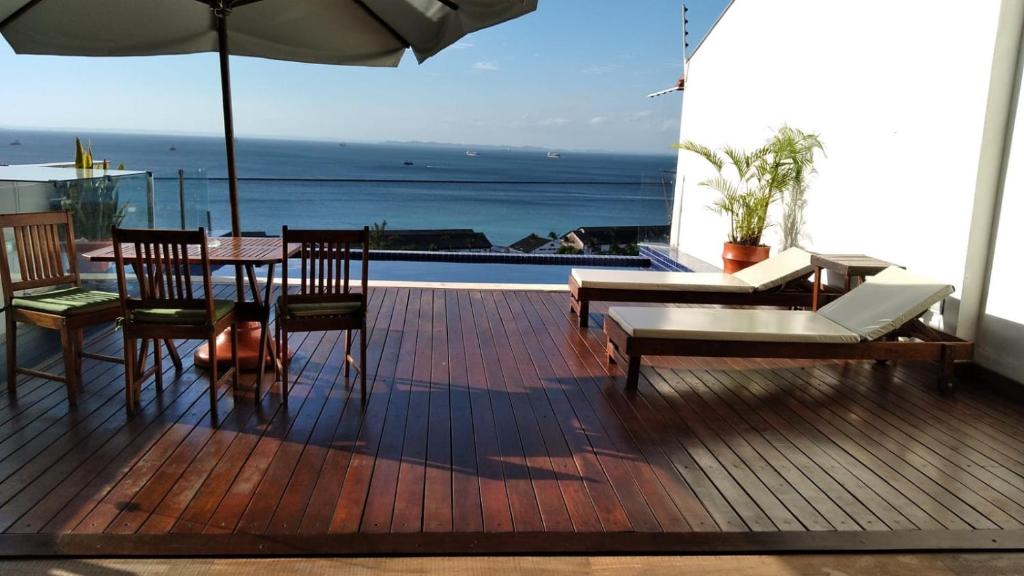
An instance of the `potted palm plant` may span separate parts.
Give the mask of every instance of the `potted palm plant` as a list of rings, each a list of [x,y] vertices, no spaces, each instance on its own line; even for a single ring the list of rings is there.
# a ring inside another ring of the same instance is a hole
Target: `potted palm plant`
[[[807,205],[808,178],[815,172],[814,165],[816,151],[824,153],[824,147],[818,135],[786,126],[782,126],[772,140],[774,153],[788,161],[792,175],[788,188],[784,191],[782,200],[781,235],[783,249],[799,246],[804,236],[804,211]]]
[[[798,183],[805,192],[806,176],[813,168],[814,151],[822,147],[817,136],[783,126],[766,145],[751,151],[726,146],[717,151],[691,141],[680,144],[679,148],[696,154],[712,165],[717,174],[713,177],[698,184],[716,191],[720,196],[708,207],[719,214],[729,216],[730,230],[722,252],[724,272],[733,273],[769,257],[770,248],[762,243],[763,232],[770,226],[768,210]]]

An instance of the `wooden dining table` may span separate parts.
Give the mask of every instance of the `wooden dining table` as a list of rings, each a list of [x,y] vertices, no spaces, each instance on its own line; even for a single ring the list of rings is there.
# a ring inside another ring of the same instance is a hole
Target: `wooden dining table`
[[[285,264],[285,256],[290,257],[300,251],[300,244],[289,244],[287,254],[282,250],[282,239],[271,237],[211,237],[208,242],[207,251],[211,266],[236,266],[236,312],[240,320],[238,346],[239,365],[243,369],[251,370],[266,366],[265,360],[274,358],[274,344],[267,329],[272,307],[272,290],[276,264]],[[84,259],[94,262],[115,262],[113,244],[83,254]],[[220,335],[217,340],[218,358],[228,363],[231,357],[230,351],[231,335],[226,333]],[[204,344],[195,353],[195,364],[200,367],[209,367],[209,350]],[[256,271],[257,267],[266,267],[265,284],[262,295]],[[172,342],[167,342],[170,354],[176,365],[181,365]],[[135,260],[132,247],[125,245],[124,250],[124,260]],[[189,253],[190,263],[201,264],[197,249],[194,254]],[[249,284],[249,299],[246,298],[245,282]]]

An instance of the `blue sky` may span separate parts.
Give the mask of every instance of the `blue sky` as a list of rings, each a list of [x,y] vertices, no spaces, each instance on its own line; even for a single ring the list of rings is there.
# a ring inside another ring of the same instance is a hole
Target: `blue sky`
[[[596,149],[637,152],[667,152],[677,139],[680,104],[679,94],[648,99],[645,94],[672,85],[681,70],[680,0],[542,0],[536,13],[474,34],[419,66],[410,52],[397,69],[322,66],[247,58],[232,58],[236,134],[246,136],[352,141],[417,140],[474,144],[531,145],[557,149]],[[6,42],[0,42],[0,65],[8,88],[0,92],[1,127],[221,134],[220,87],[215,54],[138,58],[86,58],[15,55]],[[692,0],[689,4],[691,48],[699,40],[729,0]]]

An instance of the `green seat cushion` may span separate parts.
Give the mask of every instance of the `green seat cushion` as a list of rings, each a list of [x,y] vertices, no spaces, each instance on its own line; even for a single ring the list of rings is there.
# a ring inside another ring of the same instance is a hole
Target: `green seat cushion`
[[[205,309],[152,308],[154,309],[136,309],[132,314],[132,321],[142,323],[172,324],[179,325],[198,325],[206,323],[207,316]],[[219,320],[233,310],[236,302],[229,300],[214,300],[214,321]]]
[[[119,295],[115,293],[87,290],[75,287],[36,294],[13,297],[11,307],[66,316],[89,313],[99,310],[119,307]]]
[[[281,312],[286,313],[289,318],[298,318],[351,315],[359,312],[363,309],[361,302],[342,301],[340,302],[289,303],[286,311]],[[282,311],[281,301],[279,297],[278,302],[278,309]]]

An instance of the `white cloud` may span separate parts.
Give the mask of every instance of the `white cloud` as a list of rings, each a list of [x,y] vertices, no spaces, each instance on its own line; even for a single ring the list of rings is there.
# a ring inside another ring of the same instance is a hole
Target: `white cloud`
[[[483,71],[496,71],[499,69],[498,65],[496,61],[479,61],[474,63],[472,67],[474,70]]]
[[[448,50],[462,50],[471,48],[475,47],[473,43],[464,41],[460,41],[448,47]]]
[[[647,110],[643,111],[628,113],[625,118],[627,122],[639,122],[646,119],[651,116],[654,112]]]
[[[662,124],[659,130],[663,132],[674,131],[679,129],[679,120],[665,120]]]
[[[550,117],[540,120],[538,123],[539,126],[562,126],[570,123],[570,119],[563,117]]]
[[[599,125],[608,123],[611,120],[606,116],[594,116],[587,122],[592,125]]]

